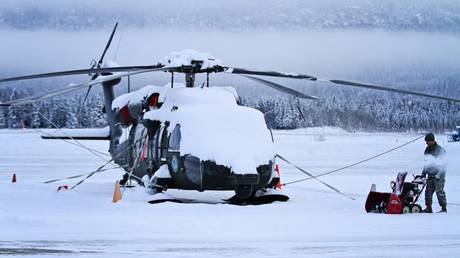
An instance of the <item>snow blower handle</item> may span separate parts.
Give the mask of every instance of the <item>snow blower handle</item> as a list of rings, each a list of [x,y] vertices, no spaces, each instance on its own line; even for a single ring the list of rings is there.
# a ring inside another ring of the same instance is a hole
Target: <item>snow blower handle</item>
[[[425,184],[427,180],[425,177],[426,176],[420,175],[414,175],[413,183]]]
[[[395,181],[391,181],[390,183],[390,187],[391,187],[393,193],[397,192],[396,191],[396,182]]]

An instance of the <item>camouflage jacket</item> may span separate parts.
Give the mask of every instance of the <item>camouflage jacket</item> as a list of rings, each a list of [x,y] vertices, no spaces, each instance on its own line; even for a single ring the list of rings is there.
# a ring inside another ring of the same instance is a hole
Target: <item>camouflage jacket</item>
[[[441,146],[436,143],[433,147],[427,147],[424,152],[425,156],[425,164],[422,172],[422,176],[426,176],[427,175],[430,177],[445,177],[446,171],[446,163],[445,156],[446,152]]]

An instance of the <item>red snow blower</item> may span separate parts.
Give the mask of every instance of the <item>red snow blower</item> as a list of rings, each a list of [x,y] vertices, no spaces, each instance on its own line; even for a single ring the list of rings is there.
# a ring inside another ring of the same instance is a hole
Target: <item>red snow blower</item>
[[[387,193],[377,192],[375,184],[372,184],[370,192],[367,198],[365,206],[366,212],[394,214],[409,213],[419,213],[423,210],[420,205],[416,204],[426,185],[426,180],[420,175],[414,176],[413,182],[405,182],[405,179],[407,172],[398,173],[396,181],[391,182],[392,193]]]

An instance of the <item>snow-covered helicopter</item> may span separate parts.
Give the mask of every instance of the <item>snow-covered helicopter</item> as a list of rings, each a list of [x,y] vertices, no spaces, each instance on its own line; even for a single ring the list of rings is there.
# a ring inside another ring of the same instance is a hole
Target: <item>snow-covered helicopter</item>
[[[202,191],[209,190],[222,190],[235,191],[236,195],[230,201],[240,203],[285,201],[289,198],[278,191],[279,176],[275,169],[276,154],[272,135],[265,122],[264,115],[258,110],[240,105],[239,96],[233,87],[216,87],[210,85],[209,76],[215,73],[224,73],[242,76],[298,98],[314,100],[318,98],[256,76],[277,77],[313,81],[413,95],[455,102],[460,102],[459,99],[388,87],[342,80],[327,80],[308,75],[246,69],[226,66],[219,60],[208,54],[190,50],[171,53],[153,65],[119,66],[113,63],[103,61],[117,27],[116,25],[99,61],[88,69],[70,70],[0,79],[0,83],[15,81],[84,74],[90,75],[91,81],[79,84],[73,84],[41,95],[8,101],[0,102],[0,106],[15,106],[28,104],[48,98],[87,88],[86,97],[92,86],[101,85],[104,96],[104,106],[108,127],[107,134],[68,135],[54,136],[43,138],[62,138],[110,140],[109,152],[113,161],[126,171],[120,183],[124,184],[132,178],[147,187],[154,195],[153,202],[175,199],[163,193],[166,189],[171,188]],[[114,88],[123,78],[151,72],[166,72],[171,74],[171,81],[163,86],[147,86],[115,98]],[[195,87],[195,74],[205,74],[207,79],[205,84]],[[185,84],[175,82],[175,74],[185,74]]]

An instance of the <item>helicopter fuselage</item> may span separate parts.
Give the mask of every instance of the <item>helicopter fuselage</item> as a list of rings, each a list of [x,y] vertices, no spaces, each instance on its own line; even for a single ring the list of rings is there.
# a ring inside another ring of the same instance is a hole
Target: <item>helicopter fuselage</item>
[[[177,130],[168,136],[168,122],[165,125],[147,129],[144,125],[140,124],[135,125],[130,129],[133,133],[129,135],[129,143],[135,143],[131,149],[128,159],[122,161],[128,161],[130,167],[134,167],[133,172],[134,178],[142,178],[147,175],[150,179],[162,166],[167,166],[170,176],[157,179],[168,188],[172,188],[203,191],[204,190],[235,190],[239,185],[251,186],[255,189],[265,187],[269,182],[272,176],[273,164],[271,160],[257,167],[257,174],[233,174],[231,168],[218,164],[212,160],[201,160],[200,158],[190,154],[181,154],[177,147],[177,139],[178,135]],[[153,129],[152,134],[147,132]]]
[[[274,165],[273,140],[261,113],[255,109],[238,106],[234,91],[228,88],[219,88],[213,87],[204,89],[183,87],[178,89],[171,89],[168,93],[160,92],[166,95],[163,99],[157,95],[153,106],[147,107],[151,111],[139,109],[139,103],[132,103],[126,106],[131,107],[130,112],[124,112],[139,119],[123,119],[123,108],[118,106],[115,112],[115,118],[130,122],[121,127],[124,132],[117,141],[112,141],[115,161],[126,169],[131,176],[139,181],[146,178],[156,187],[203,191],[208,190],[235,190],[242,198],[258,189],[275,186],[277,182],[274,176]],[[208,112],[207,119],[199,116],[211,108],[218,112]],[[140,115],[133,114],[133,110],[142,110]],[[143,100],[151,103],[149,95]],[[150,90],[147,95],[159,94]],[[182,96],[187,96],[185,101]],[[240,121],[240,117],[246,118]],[[219,111],[222,106],[226,107]],[[193,120],[194,124],[189,123]]]

